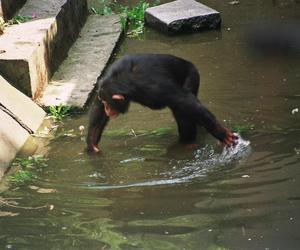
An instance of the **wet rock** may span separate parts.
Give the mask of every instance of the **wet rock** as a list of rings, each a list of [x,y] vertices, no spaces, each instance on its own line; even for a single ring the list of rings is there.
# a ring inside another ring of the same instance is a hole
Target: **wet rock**
[[[220,27],[221,23],[221,17],[219,12],[207,6],[193,0],[177,0],[172,2],[153,7],[147,9],[145,15],[145,21],[148,25],[170,34],[196,31],[200,31],[208,29],[216,29]]]

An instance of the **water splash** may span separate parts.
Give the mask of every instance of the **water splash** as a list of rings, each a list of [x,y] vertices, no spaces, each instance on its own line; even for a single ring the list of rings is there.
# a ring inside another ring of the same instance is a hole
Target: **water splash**
[[[199,149],[195,151],[195,159],[191,161],[185,163],[183,167],[179,165],[178,170],[174,171],[169,171],[165,177],[169,176],[169,178],[180,178],[184,181],[193,179],[197,177],[201,177],[205,176],[208,172],[212,171],[217,168],[225,166],[235,162],[244,160],[251,152],[250,141],[244,140],[240,136],[236,134],[238,137],[237,144],[233,147],[224,147],[221,153],[218,153],[212,145],[208,145],[203,148]]]
[[[176,166],[173,166],[172,170],[162,173],[161,172],[162,179],[145,181],[146,182],[138,182],[125,184],[107,185],[101,185],[92,183],[88,184],[88,188],[95,189],[116,189],[120,188],[141,187],[149,186],[172,185],[182,183],[186,183],[192,181],[192,179],[206,176],[208,172],[212,171],[218,168],[226,166],[235,162],[244,160],[251,152],[250,142],[243,139],[238,135],[238,139],[237,144],[233,147],[227,147],[223,148],[222,152],[217,152],[215,148],[211,145],[208,145],[203,148],[196,150],[192,161],[181,161],[176,163]]]
[[[243,158],[247,156],[251,153],[250,141],[245,140],[238,135],[238,134],[234,134],[238,137],[237,145],[233,147],[225,147],[220,157],[220,160],[225,163],[226,163],[230,162],[234,160],[238,160]]]

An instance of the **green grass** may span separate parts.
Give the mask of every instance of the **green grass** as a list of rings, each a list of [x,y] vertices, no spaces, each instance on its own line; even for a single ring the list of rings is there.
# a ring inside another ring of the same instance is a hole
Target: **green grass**
[[[11,19],[8,21],[8,25],[19,24],[26,22],[33,19],[33,17],[31,16],[17,15],[15,16]]]
[[[254,125],[252,124],[236,124],[232,126],[232,130],[242,136],[247,135],[245,134],[249,133],[249,131],[254,129]]]
[[[104,15],[119,14],[120,17],[120,21],[123,31],[126,31],[128,28],[127,35],[130,37],[137,37],[142,34],[143,34],[144,30],[144,16],[146,9],[152,6],[158,5],[160,1],[155,1],[152,5],[144,0],[140,0],[137,4],[131,7],[125,6],[115,3],[107,4],[107,2],[102,0],[100,3],[100,7],[92,7],[91,10],[92,14]]]
[[[13,163],[14,166],[18,166],[23,169],[37,168],[39,169],[47,166],[46,161],[48,160],[43,157],[44,156],[38,155],[33,155],[35,156],[30,156],[27,158],[16,158],[14,162]]]
[[[2,17],[0,17],[0,34],[1,36],[4,32],[5,27],[9,26],[10,25],[18,24],[26,22],[33,19],[33,18],[34,17],[30,16],[17,15],[15,16],[7,22],[6,23]]]
[[[69,106],[60,104],[59,106],[51,106],[50,105],[49,110],[51,117],[55,119],[56,120],[61,120],[65,117],[69,115],[72,111],[72,106]]]
[[[18,171],[9,177],[9,181],[10,185],[15,186],[20,186],[33,180],[34,179],[38,178],[28,170],[18,170]]]
[[[99,8],[100,7],[96,8],[98,7],[91,7],[91,9],[90,9],[93,14],[102,15],[112,15],[114,13],[111,7],[110,7],[106,5],[103,6]]]
[[[8,180],[11,186],[20,186],[32,181],[38,177],[36,175],[32,173],[32,170],[40,170],[45,167],[47,166],[46,160],[43,156],[37,155],[33,155],[35,156],[30,156],[26,158],[16,158],[12,164],[12,166],[17,167],[18,169],[15,173],[8,177]]]
[[[161,137],[163,136],[172,134],[173,130],[172,128],[166,127],[161,127],[163,128],[158,128],[154,130],[149,131],[145,130],[123,129],[125,128],[111,130],[107,130],[104,132],[105,136],[114,137],[126,136],[135,137],[145,136],[154,137]]]

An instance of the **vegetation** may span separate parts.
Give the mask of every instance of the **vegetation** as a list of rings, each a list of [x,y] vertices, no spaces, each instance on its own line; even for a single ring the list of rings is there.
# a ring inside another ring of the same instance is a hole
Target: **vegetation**
[[[69,106],[60,104],[59,106],[51,106],[49,107],[49,111],[52,117],[56,120],[61,120],[65,117],[69,115],[71,115],[70,114],[72,110],[72,106]]]
[[[46,163],[47,159],[40,155],[33,155],[35,156],[30,156],[27,158],[16,158],[13,164],[14,166],[18,166],[22,168],[23,169],[27,169],[38,168],[38,169],[46,167],[47,165]]]
[[[35,17],[33,16],[29,16],[17,15],[12,18],[12,19],[7,22],[6,23],[2,17],[0,17],[0,34],[1,36],[4,32],[5,27],[9,26],[10,25],[18,24],[26,22],[33,19]]]
[[[102,3],[102,6],[100,7],[91,7],[91,11],[93,14],[102,15],[110,15],[114,13],[111,7],[106,4],[104,0]]]
[[[33,19],[33,16],[25,16],[21,15],[17,15],[15,16],[11,19],[8,21],[8,25],[18,24],[26,22]]]
[[[28,182],[33,181],[31,180],[36,179],[36,176],[31,173],[30,171],[26,170],[19,170],[11,176],[9,177],[9,181],[10,185],[15,186],[19,186],[23,185]]]
[[[33,156],[29,156],[28,158],[16,158],[12,165],[18,168],[19,170],[17,171],[9,177],[9,183],[14,186],[18,186],[23,185],[28,182],[32,181],[32,180],[38,178],[31,171],[32,169],[39,170],[47,166],[46,160],[43,156],[37,155]]]
[[[122,28],[125,31],[128,27],[129,29],[127,35],[131,37],[136,37],[143,33],[144,31],[144,15],[147,8],[153,6],[157,5],[160,1],[155,1],[152,5],[144,0],[140,0],[136,5],[132,7],[124,6],[121,5],[116,3],[107,4],[106,2],[102,0],[101,4],[101,7],[93,7],[91,8],[91,12],[95,14],[104,15],[119,14]],[[127,20],[128,18],[128,22],[127,24]]]
[[[254,129],[254,125],[252,124],[247,124],[243,125],[241,124],[237,124],[232,126],[232,130],[242,136],[243,136],[249,132],[249,131]]]
[[[163,127],[162,128],[158,128],[156,129],[151,131],[143,130],[125,129],[126,128],[112,130],[108,130],[104,131],[104,134],[107,136],[115,137],[124,136],[132,136],[137,137],[144,136],[157,137],[161,137],[167,135],[172,134],[173,129],[171,128],[165,127],[167,128]]]

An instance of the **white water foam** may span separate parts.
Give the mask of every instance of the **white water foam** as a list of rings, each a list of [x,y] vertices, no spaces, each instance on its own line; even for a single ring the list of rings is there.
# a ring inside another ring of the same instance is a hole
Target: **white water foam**
[[[186,183],[191,181],[192,179],[206,176],[208,172],[210,172],[217,168],[225,166],[235,162],[244,160],[251,152],[250,141],[245,140],[241,138],[242,137],[238,135],[237,145],[230,147],[224,147],[221,153],[216,152],[213,146],[209,145],[203,148],[199,149],[195,151],[195,156],[194,160],[190,161],[184,161],[183,166],[180,164],[178,164],[170,171],[162,173],[163,178],[161,179],[142,182],[131,183],[119,185],[107,185],[103,186],[95,185],[87,185],[93,189],[113,189],[135,187],[150,186],[169,185],[181,183]]]
[[[250,141],[245,140],[240,137],[237,133],[238,139],[236,145],[231,147],[224,147],[221,153],[216,152],[213,146],[208,145],[203,148],[199,149],[195,152],[195,159],[186,163],[183,167],[177,167],[180,168],[176,171],[168,173],[169,177],[177,179],[179,178],[183,180],[183,182],[199,177],[206,176],[207,173],[214,170],[214,169],[222,167],[228,165],[237,161],[241,161],[245,159],[251,152]]]

